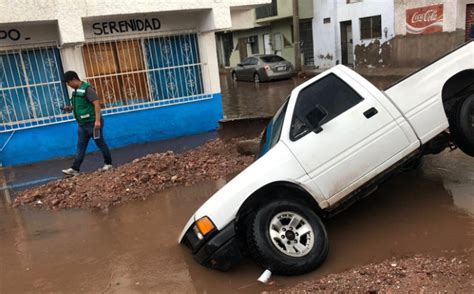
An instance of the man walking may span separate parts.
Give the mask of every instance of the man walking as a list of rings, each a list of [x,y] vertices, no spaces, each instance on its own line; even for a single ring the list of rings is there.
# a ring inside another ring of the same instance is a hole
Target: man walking
[[[78,139],[76,157],[71,167],[62,171],[65,175],[75,176],[79,175],[80,167],[84,158],[89,141],[92,137],[100,150],[104,159],[104,165],[102,171],[110,170],[112,167],[112,160],[110,152],[103,136],[103,121],[101,115],[101,106],[96,91],[89,83],[80,80],[78,74],[73,71],[69,71],[64,74],[64,80],[68,86],[74,89],[71,99],[71,105],[65,106],[64,111],[73,112],[75,118],[78,123]]]

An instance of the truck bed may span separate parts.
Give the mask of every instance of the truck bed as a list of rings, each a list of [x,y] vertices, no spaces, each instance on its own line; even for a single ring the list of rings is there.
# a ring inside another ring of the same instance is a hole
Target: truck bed
[[[421,142],[425,143],[449,127],[448,121],[443,104],[443,99],[442,95],[443,87],[450,78],[461,72],[474,69],[474,42],[470,41],[457,48],[417,71],[411,74],[387,88],[384,92],[409,122]]]

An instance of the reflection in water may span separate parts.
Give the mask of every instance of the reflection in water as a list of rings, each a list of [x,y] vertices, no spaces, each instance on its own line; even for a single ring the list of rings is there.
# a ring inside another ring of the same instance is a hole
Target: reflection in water
[[[452,196],[456,207],[457,207],[474,215],[474,158],[467,156],[459,150],[452,151],[454,152],[445,151],[441,154],[433,156],[427,156],[424,160],[422,175],[428,178],[442,181],[445,188]]]
[[[0,163],[0,193],[3,199],[7,204],[11,204],[12,202],[11,193],[9,189],[8,188],[8,182],[5,176],[5,174],[3,166]]]

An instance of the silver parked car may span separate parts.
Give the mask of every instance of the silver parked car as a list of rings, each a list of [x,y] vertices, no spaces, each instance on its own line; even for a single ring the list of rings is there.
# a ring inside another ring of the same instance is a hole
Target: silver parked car
[[[290,62],[277,55],[257,55],[246,58],[243,62],[231,70],[232,80],[244,80],[253,81],[257,83],[261,81],[267,81],[279,79],[286,79],[291,77],[293,73],[293,67]]]

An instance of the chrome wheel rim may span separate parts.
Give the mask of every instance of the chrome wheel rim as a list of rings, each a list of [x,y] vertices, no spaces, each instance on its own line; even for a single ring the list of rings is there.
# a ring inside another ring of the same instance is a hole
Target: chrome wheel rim
[[[260,81],[259,75],[257,74],[255,74],[254,77],[254,81],[255,83],[259,83]]]
[[[301,257],[306,255],[310,252],[314,245],[314,231],[310,224],[304,217],[297,213],[289,211],[285,211],[277,214],[271,219],[269,227],[269,236],[275,248],[285,255],[292,257]]]
[[[237,76],[236,73],[232,73],[232,78],[235,82],[237,80]]]

